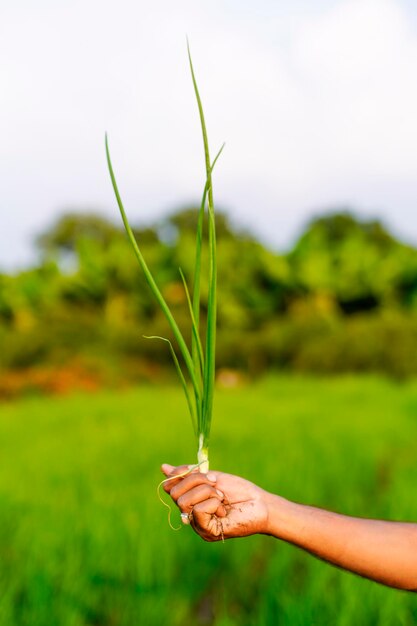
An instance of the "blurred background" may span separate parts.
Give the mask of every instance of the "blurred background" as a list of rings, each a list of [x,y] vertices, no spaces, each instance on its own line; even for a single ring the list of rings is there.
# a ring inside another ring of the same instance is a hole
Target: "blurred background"
[[[198,202],[205,182],[202,142],[186,52],[188,34],[205,111],[212,153],[227,142],[214,176],[218,245],[218,308],[217,391],[212,440],[212,465],[247,477],[289,498],[360,516],[417,520],[416,483],[417,335],[417,6],[408,0],[233,1],[122,2],[5,2],[0,5],[0,137],[0,449],[0,622],[7,624],[183,624],[192,620],[197,624],[414,624],[417,617],[416,599],[339,572],[267,537],[208,547],[186,529],[176,535],[169,528],[155,494],[160,462],[189,463],[196,455],[184,404],[165,343],[145,341],[143,335],[170,336],[169,328],[141,273],[122,229],[105,162],[104,131],[108,132],[115,171],[127,211],[146,259],[183,332],[190,337],[187,303],[178,269],[192,282]],[[203,320],[207,302],[207,280],[202,278]]]

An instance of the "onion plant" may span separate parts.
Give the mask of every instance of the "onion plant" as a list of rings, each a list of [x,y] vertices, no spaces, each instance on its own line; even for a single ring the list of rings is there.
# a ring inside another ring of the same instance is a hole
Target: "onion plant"
[[[198,215],[193,285],[191,295],[183,272],[179,269],[185,292],[191,321],[191,349],[187,344],[141,252],[140,245],[136,240],[126,215],[117,184],[111,160],[107,135],[105,141],[108,167],[114,191],[126,232],[147,281],[157,301],[168,321],[182,358],[182,365],[174,347],[168,338],[152,336],[146,338],[160,339],[168,343],[175,367],[183,388],[197,441],[197,462],[201,472],[208,472],[209,466],[208,448],[212,417],[215,376],[217,289],[216,243],[215,220],[212,179],[213,168],[223,148],[220,149],[215,159],[211,162],[204,112],[197,84],[189,46],[187,42],[188,57],[192,81],[199,114],[203,140],[205,164],[205,183]],[[209,279],[207,317],[204,342],[200,325],[200,279],[202,268],[201,264],[204,215],[208,212]]]

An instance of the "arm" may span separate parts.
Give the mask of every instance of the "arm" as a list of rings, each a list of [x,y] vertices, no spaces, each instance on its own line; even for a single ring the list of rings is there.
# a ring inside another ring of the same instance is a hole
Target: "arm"
[[[182,512],[190,514],[190,521],[194,529],[203,539],[210,541],[245,536],[258,533],[267,534],[298,546],[324,560],[337,566],[386,585],[407,590],[417,591],[417,524],[371,520],[350,517],[291,502],[279,496],[268,493],[259,487],[239,477],[219,472],[211,472],[207,475],[195,472],[181,479],[174,479],[164,485]],[[164,465],[164,474],[172,476],[185,470]]]
[[[417,591],[417,524],[372,520],[350,517],[308,506],[297,504],[269,495],[270,503],[267,533],[298,546],[326,561],[357,574],[384,584],[406,590]]]

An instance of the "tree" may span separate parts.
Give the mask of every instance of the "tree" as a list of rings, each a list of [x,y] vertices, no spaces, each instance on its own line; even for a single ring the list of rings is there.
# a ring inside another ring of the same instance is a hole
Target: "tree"
[[[312,221],[298,241],[288,258],[292,268],[295,282],[307,293],[326,294],[333,298],[344,313],[352,313],[370,310],[393,303],[404,305],[412,300],[417,291],[417,250],[396,240],[379,221],[360,220],[348,211],[319,217]]]

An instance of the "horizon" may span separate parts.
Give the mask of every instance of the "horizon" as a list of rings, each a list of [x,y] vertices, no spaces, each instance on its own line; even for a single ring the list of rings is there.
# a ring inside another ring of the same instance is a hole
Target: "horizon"
[[[313,212],[301,223],[294,236],[284,248],[271,244],[250,226],[244,226],[237,224],[231,212],[224,207],[217,207],[217,213],[225,216],[232,230],[237,236],[247,234],[252,237],[265,248],[277,255],[285,255],[289,253],[314,222],[320,219],[337,215],[348,215],[361,224],[378,223],[396,242],[417,249],[417,243],[410,242],[403,237],[397,236],[385,221],[375,216],[368,218],[353,207],[335,206]],[[41,250],[37,247],[36,239],[48,232],[65,216],[74,215],[97,216],[107,221],[125,235],[123,224],[118,215],[111,216],[103,212],[87,209],[85,211],[65,210],[55,215],[53,220],[42,230],[34,233],[31,246],[32,250],[31,257],[26,264],[19,267],[9,267],[0,264],[0,275],[16,275],[21,272],[29,271],[41,264]],[[189,209],[197,209],[197,203],[177,205],[157,219],[142,220],[141,222],[131,222],[132,229],[144,229],[148,228],[157,230],[161,223],[173,216]]]

